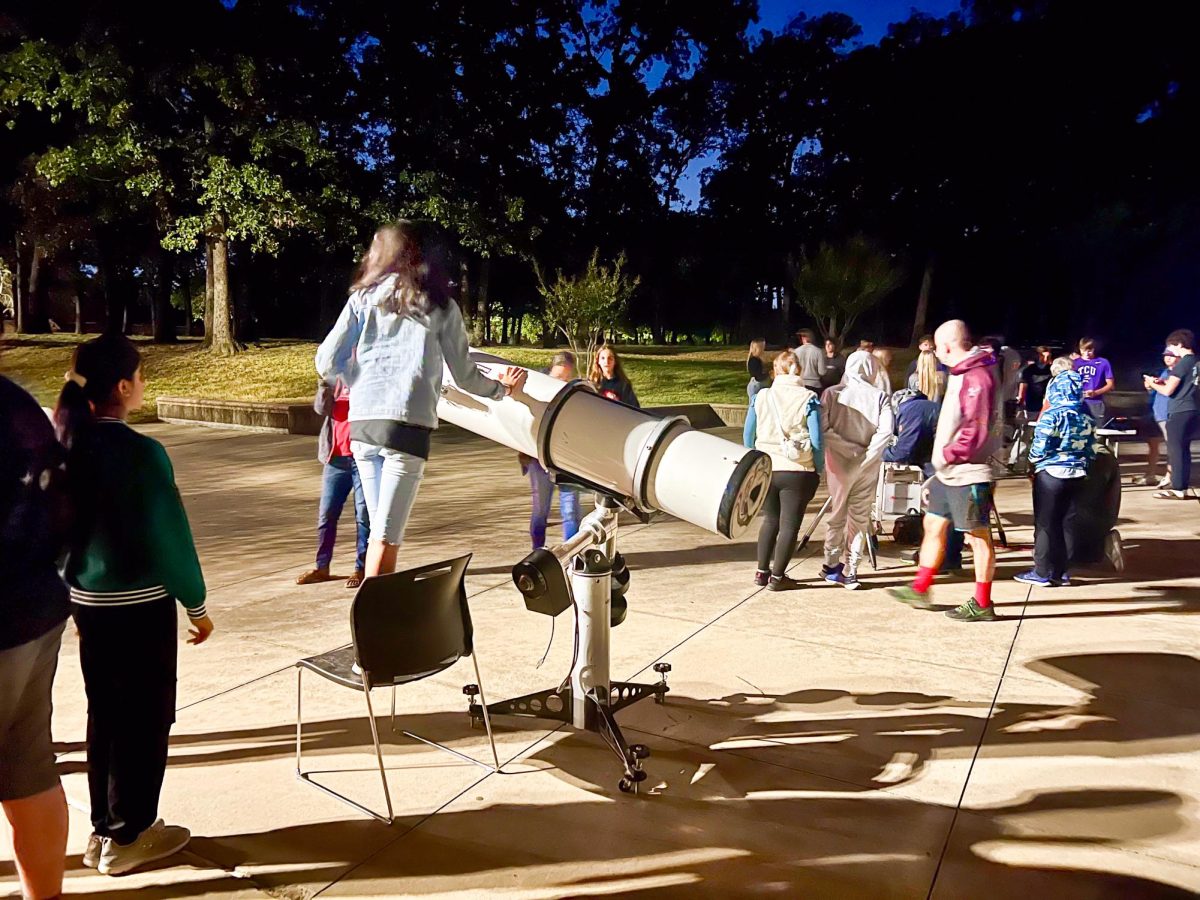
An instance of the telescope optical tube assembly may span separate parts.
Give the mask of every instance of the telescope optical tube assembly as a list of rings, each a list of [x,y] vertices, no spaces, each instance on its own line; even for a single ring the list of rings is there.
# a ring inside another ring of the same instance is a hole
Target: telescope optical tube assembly
[[[439,418],[539,460],[545,469],[585,487],[626,500],[644,511],[662,510],[682,520],[728,538],[737,538],[749,527],[765,500],[772,473],[768,455],[693,428],[684,417],[663,418],[600,396],[584,381],[564,382],[530,369],[523,391],[496,402],[460,391],[447,368],[437,410]],[[493,377],[512,363],[496,356],[472,349],[471,357],[485,374]]]

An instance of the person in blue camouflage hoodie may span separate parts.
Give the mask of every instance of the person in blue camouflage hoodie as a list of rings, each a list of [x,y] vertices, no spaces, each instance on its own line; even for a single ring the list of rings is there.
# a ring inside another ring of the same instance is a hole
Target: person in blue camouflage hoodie
[[[1070,583],[1067,570],[1068,552],[1064,523],[1076,502],[1076,497],[1095,454],[1094,443],[1095,420],[1089,415],[1084,405],[1082,377],[1074,371],[1065,371],[1054,377],[1046,388],[1047,407],[1038,420],[1029,453],[1029,460],[1033,467],[1033,494],[1035,525],[1035,568],[1014,576],[1017,581],[1043,586],[1057,586]]]

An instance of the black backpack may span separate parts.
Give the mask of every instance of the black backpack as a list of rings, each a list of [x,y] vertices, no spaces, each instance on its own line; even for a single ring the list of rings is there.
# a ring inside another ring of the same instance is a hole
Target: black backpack
[[[892,535],[895,542],[902,545],[920,545],[923,535],[923,511],[911,508],[906,513],[895,520],[892,531]]]

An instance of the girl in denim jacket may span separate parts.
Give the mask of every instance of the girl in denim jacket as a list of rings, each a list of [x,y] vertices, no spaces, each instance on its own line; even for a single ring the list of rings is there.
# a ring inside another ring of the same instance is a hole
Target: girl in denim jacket
[[[497,382],[481,374],[469,356],[468,338],[460,310],[451,297],[452,284],[447,247],[428,226],[402,221],[379,228],[357,271],[346,307],[316,353],[316,368],[323,382],[332,384],[339,375],[350,387],[351,448],[366,498],[371,525],[365,572],[367,577],[395,571],[397,555],[429,453],[431,431],[437,427],[436,404],[441,391],[443,364],[448,367],[459,387],[478,396],[499,399],[521,386],[527,374],[520,368],[508,368]]]

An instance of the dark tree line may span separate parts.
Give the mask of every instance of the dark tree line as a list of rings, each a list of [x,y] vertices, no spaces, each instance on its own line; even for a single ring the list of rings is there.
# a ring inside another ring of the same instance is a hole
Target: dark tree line
[[[859,326],[901,343],[949,313],[1032,340],[1083,329],[1125,338],[1187,321],[1195,275],[1200,186],[1189,139],[1200,87],[1186,6],[1152,0],[1126,9],[1068,0],[975,0],[944,19],[915,13],[875,45],[862,45],[859,28],[847,15],[798,16],[778,34],[757,31],[754,0],[563,0],[384,4],[347,0],[184,0],[157,8],[19,1],[0,11],[0,257],[10,277],[19,331],[45,331],[52,313],[65,326],[150,330],[159,341],[192,330],[226,353],[259,336],[314,336],[337,314],[352,265],[376,223],[397,216],[434,218],[455,234],[463,247],[459,297],[479,340],[537,339],[518,330],[541,310],[535,271],[581,271],[596,250],[607,260],[624,253],[639,284],[625,326],[653,337],[782,335],[804,321],[796,296],[798,266],[819,248],[865,235],[906,274],[900,288]],[[707,167],[698,206],[684,203],[680,184],[699,167]]]

